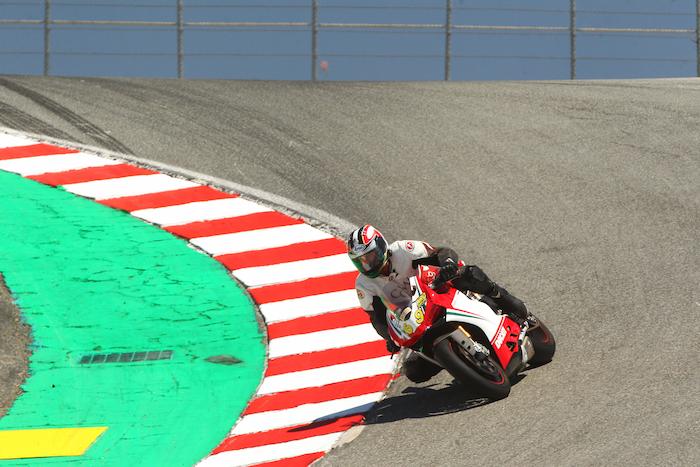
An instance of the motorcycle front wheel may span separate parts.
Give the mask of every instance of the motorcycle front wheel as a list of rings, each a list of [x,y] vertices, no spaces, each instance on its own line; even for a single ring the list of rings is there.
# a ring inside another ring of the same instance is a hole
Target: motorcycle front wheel
[[[486,397],[495,400],[507,397],[511,388],[510,381],[503,368],[490,356],[485,356],[479,360],[448,338],[439,342],[434,349],[435,357],[453,377],[462,383],[475,389]]]

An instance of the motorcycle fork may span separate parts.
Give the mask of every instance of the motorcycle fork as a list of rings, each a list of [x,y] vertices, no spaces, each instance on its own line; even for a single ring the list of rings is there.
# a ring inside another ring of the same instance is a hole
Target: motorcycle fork
[[[450,333],[440,337],[435,340],[433,346],[446,339],[450,339],[455,343],[461,347],[468,353],[477,360],[486,357],[490,356],[490,351],[485,347],[472,338],[471,334],[460,325],[458,325],[456,329]]]

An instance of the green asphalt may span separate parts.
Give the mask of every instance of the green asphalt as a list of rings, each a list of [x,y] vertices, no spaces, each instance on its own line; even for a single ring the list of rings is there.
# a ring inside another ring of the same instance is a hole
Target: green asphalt
[[[188,247],[184,241],[124,213],[57,189],[0,171],[0,270],[25,320],[31,325],[33,343],[28,378],[22,387],[24,392],[0,422],[0,430],[37,428],[107,426],[107,430],[82,457],[62,457],[12,461],[0,461],[0,465],[134,465],[165,466],[192,465],[210,452],[226,436],[260,383],[264,366],[265,348],[251,301],[215,260]],[[123,363],[79,363],[85,355],[172,350],[172,359]],[[206,358],[229,354],[242,362],[234,364],[209,363]]]

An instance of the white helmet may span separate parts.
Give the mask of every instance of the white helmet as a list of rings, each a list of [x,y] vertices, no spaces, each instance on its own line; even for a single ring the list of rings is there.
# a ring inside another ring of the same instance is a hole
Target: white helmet
[[[347,240],[348,255],[360,273],[372,278],[377,277],[388,260],[388,245],[385,239],[381,233],[371,225],[364,225],[364,226],[350,233]]]

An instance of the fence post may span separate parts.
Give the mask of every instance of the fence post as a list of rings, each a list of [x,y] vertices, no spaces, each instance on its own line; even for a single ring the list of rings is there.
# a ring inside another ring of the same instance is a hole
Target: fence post
[[[451,73],[451,39],[452,31],[451,33],[452,23],[452,0],[446,0],[446,11],[445,34],[445,59],[444,80],[449,82]]]
[[[311,80],[316,82],[317,78],[317,54],[318,18],[318,0],[312,0],[311,5],[312,10],[311,13],[311,31],[312,35],[311,40]]]
[[[575,81],[576,77],[576,0],[570,0],[570,67],[570,79]]]
[[[50,72],[50,29],[51,5],[50,0],[44,0],[44,20],[43,24],[44,28],[44,54],[43,75],[48,76]]]
[[[177,76],[179,80],[183,78],[184,57],[183,48],[183,0],[177,0]]]

